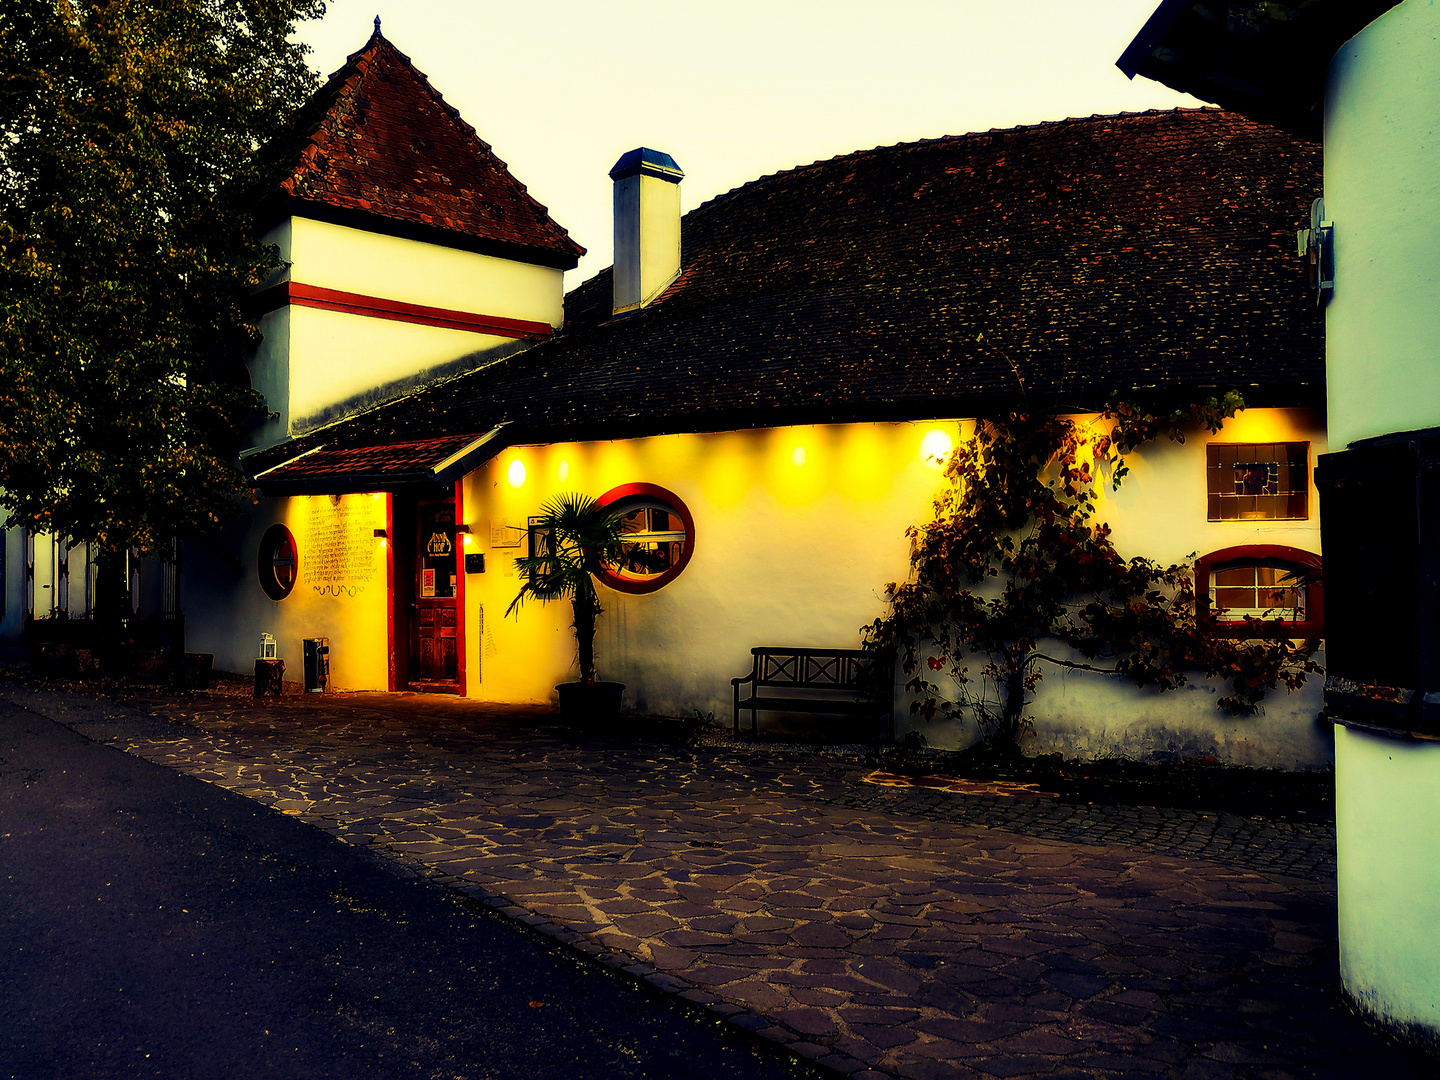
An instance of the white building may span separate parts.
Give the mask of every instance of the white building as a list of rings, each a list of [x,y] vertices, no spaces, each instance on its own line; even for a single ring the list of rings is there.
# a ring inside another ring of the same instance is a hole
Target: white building
[[[747,671],[753,645],[851,647],[882,608],[884,585],[907,574],[906,528],[927,518],[940,474],[920,445],[933,431],[957,441],[965,418],[1014,407],[1091,414],[1119,396],[1180,403],[1238,388],[1251,406],[1216,437],[1146,450],[1104,510],[1122,551],[1168,561],[1219,553],[1215,565],[1314,565],[1320,549],[1308,466],[1325,448],[1319,322],[1293,250],[1293,224],[1315,196],[1319,157],[1307,143],[1230,114],[1196,111],[1093,118],[865,151],[757,180],[678,219],[679,166],[654,150],[627,153],[615,167],[618,265],[571,292],[560,309],[559,270],[579,249],[531,202],[505,209],[434,159],[434,147],[479,141],[378,35],[323,91],[299,136],[275,233],[292,261],[253,371],[277,415],[245,462],[265,498],[235,549],[242,569],[189,551],[186,586],[190,647],[215,652],[218,667],[246,671],[261,632],[275,633],[294,664],[302,638],[328,637],[335,685],[359,689],[427,689],[498,701],[549,702],[575,659],[566,610],[533,606],[506,620],[529,520],[551,494],[571,490],[626,503],[645,530],[635,561],[605,583],[598,652],[602,675],[628,684],[629,708],[657,714],[730,713],[730,679]],[[1317,727],[1319,688],[1271,698],[1262,717],[1234,719],[1216,711],[1214,687],[1149,696],[1107,680],[1051,677],[1036,702],[1037,745],[1079,754],[1173,754],[1300,768],[1329,761],[1328,732]],[[410,97],[389,99],[365,75],[383,62]],[[932,745],[962,745],[973,732],[927,728]],[[495,240],[520,217],[529,239]],[[433,127],[418,128],[407,109],[432,110]],[[1307,619],[1322,608],[1314,578]]]
[[[1440,229],[1440,5],[1431,0],[1212,4],[1170,0],[1160,6],[1120,62],[1121,67],[1297,132],[1324,145],[1324,197],[1308,237],[1325,314],[1329,433],[1338,451],[1319,463],[1330,594],[1326,706],[1335,720],[1341,969],[1346,991],[1369,1014],[1432,1047],[1440,1047],[1440,841],[1430,821],[1440,797],[1440,498],[1434,481],[1440,461]]]

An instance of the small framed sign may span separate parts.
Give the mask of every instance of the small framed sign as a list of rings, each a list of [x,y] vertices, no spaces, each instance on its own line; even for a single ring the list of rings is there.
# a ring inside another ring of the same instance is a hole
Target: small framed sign
[[[432,568],[423,568],[421,574],[421,593],[422,597],[435,597],[435,570]]]

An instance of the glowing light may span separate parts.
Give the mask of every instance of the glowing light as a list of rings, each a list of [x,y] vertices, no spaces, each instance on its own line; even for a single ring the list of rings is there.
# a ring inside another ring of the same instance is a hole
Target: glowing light
[[[558,464],[557,474],[559,482],[564,483],[568,478],[570,472],[568,461],[563,460]]]
[[[463,539],[463,543],[466,547],[473,543],[473,537],[469,532],[462,534]]]
[[[525,484],[527,475],[526,468],[523,462],[518,459],[514,459],[508,467],[507,474],[508,481],[512,487],[519,488]]]
[[[925,464],[935,468],[943,467],[953,449],[954,444],[950,435],[944,430],[936,429],[927,433],[922,439],[920,447],[920,456]]]
[[[794,466],[798,467],[802,467],[806,464],[807,456],[806,449],[802,446],[795,446],[791,453],[791,461]]]

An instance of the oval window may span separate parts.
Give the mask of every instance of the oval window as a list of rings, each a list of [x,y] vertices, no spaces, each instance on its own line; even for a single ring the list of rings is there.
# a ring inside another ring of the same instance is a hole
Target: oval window
[[[298,552],[293,536],[286,526],[276,523],[266,530],[260,543],[258,563],[258,571],[261,587],[268,597],[277,601],[286,598],[292,591],[298,578]]]
[[[652,592],[666,585],[682,572],[694,552],[694,520],[685,504],[670,491],[652,484],[631,484],[616,488],[600,497],[598,503],[620,512],[623,540],[621,560],[617,564],[602,571],[599,578],[617,591],[632,593]]]

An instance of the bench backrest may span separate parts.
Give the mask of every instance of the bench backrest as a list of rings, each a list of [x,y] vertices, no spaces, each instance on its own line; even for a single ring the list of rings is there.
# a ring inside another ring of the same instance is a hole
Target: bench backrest
[[[841,690],[859,694],[869,693],[872,687],[870,675],[875,657],[862,650],[834,650],[766,647],[752,648],[754,683],[758,686],[782,686],[821,690],[826,689]]]

